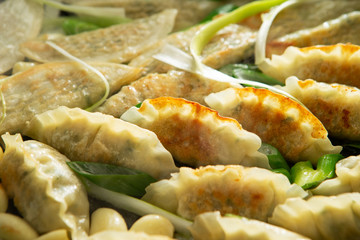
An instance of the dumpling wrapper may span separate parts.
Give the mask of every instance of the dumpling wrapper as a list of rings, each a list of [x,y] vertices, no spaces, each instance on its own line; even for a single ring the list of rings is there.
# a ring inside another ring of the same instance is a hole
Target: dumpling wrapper
[[[289,77],[286,81],[286,86],[280,88],[295,97],[307,107],[323,124],[329,133],[330,136],[340,139],[344,139],[356,141],[360,141],[360,91],[358,88],[337,84],[330,84],[319,82],[309,79],[302,81],[294,77]]]
[[[160,142],[155,133],[111,116],[99,113],[91,113],[78,108],[71,109],[63,106],[56,109],[52,110],[36,115],[27,125],[25,131],[25,135],[37,140],[45,143],[53,147],[73,161],[99,162],[118,165],[139,170],[145,172],[158,179],[168,177],[170,173],[178,171],[171,155],[163,146]]]
[[[319,186],[311,190],[312,193],[318,195],[335,195],[348,192],[360,192],[360,155],[356,156],[351,156],[343,159],[338,162],[335,169],[336,177],[334,178],[323,181]]]
[[[207,43],[202,52],[202,62],[206,65],[216,69],[220,68],[228,64],[239,62],[254,55],[254,45],[256,40],[257,32],[243,25],[236,24],[232,24],[222,29]],[[167,37],[160,41],[147,51],[132,60],[128,65],[132,66],[144,68],[146,73],[154,72],[161,73],[165,73],[174,68],[174,67],[159,61],[153,58],[153,55],[158,54],[166,44],[172,45],[190,54],[190,44],[193,37],[204,25],[197,25],[189,29],[171,34]]]
[[[315,165],[320,157],[326,154],[334,153],[338,153],[342,150],[342,146],[333,146],[328,137],[328,133],[320,121],[314,115],[301,105],[287,97],[270,91],[266,89],[248,88],[230,88],[220,92],[211,94],[204,99],[209,106],[217,111],[224,116],[235,118],[245,129],[258,135],[262,141],[276,147],[286,159],[294,163],[300,161],[305,161],[309,160]]]
[[[307,200],[297,198],[287,199],[285,203],[281,204],[276,207],[272,216],[268,221],[271,223],[306,236],[314,240],[335,240],[360,239],[360,193],[345,193],[340,195],[327,197],[328,196],[314,196]]]
[[[195,240],[233,240],[237,239],[256,240],[311,240],[308,238],[282,228],[260,221],[243,217],[233,216],[221,216],[219,212],[207,212],[196,216],[193,225],[189,228]]]
[[[259,68],[266,74],[273,77],[282,82],[284,82],[288,77],[295,76],[300,79],[312,79],[321,82],[343,84],[360,88],[360,81],[358,77],[360,74],[360,67],[358,63],[360,60],[360,46],[349,44],[335,44],[337,45],[323,46],[315,46],[300,48],[294,47],[290,47],[281,55],[273,55],[271,60],[267,59],[259,65]]]
[[[72,239],[82,239],[87,236],[89,228],[89,204],[86,191],[80,180],[76,176],[74,172],[65,163],[70,160],[51,147],[39,142],[33,140],[23,141],[19,134],[13,135],[6,134],[1,136],[5,144],[5,151],[1,157],[0,166],[0,174],[3,185],[9,197],[14,199],[14,203],[16,207],[30,225],[39,233],[45,233],[50,231],[64,228],[71,232]]]
[[[34,38],[39,34],[42,25],[43,11],[43,6],[35,1],[27,0],[9,0],[0,2],[0,75],[11,69],[16,62],[24,59],[24,55],[20,51],[20,47],[21,43]]]
[[[266,221],[271,214],[275,206],[283,202],[290,197],[304,197],[308,194],[297,185],[291,184],[285,175],[279,174],[266,169],[253,167],[244,167],[240,165],[220,165],[212,166],[208,166],[195,169],[185,167],[181,167],[179,173],[173,173],[170,179],[165,179],[149,185],[146,189],[146,193],[143,197],[144,200],[190,220],[194,219],[196,215],[206,212],[213,211],[218,211],[222,214],[230,213],[263,221]]]
[[[221,82],[202,78],[197,75],[191,73],[179,71],[171,71],[165,74],[159,74],[155,73],[147,75],[127,86],[125,86],[116,94],[111,97],[101,106],[94,111],[96,111],[111,115],[115,117],[119,117],[131,107],[136,105],[148,99],[166,96],[180,98],[184,98],[190,101],[194,101],[205,105],[204,97],[211,93],[220,91],[234,86],[235,85],[225,82]]]
[[[27,121],[31,120],[34,115],[62,106],[88,108],[100,100],[105,95],[105,84],[101,78],[91,71],[78,63],[74,62],[55,62],[53,63],[40,64],[6,78],[1,81],[1,92],[4,98],[6,114],[1,123],[0,128],[0,134],[7,132],[14,133],[21,133]],[[140,69],[114,63],[92,63],[91,65],[101,72],[106,78],[110,86],[110,94],[117,92],[122,86],[136,80],[140,74]],[[3,103],[0,106],[0,112],[3,113],[4,109]]]
[[[128,23],[115,25],[109,27],[68,36],[58,36],[49,40],[72,55],[85,61],[101,61],[122,63],[127,62],[138,55],[160,39],[164,38],[168,33],[172,31],[174,20],[178,11],[172,9],[168,9],[160,13],[147,18],[136,20]],[[21,46],[21,50],[26,57],[41,62],[61,61],[67,59],[63,55],[46,43],[46,35],[37,39],[25,42]]]
[[[172,155],[179,162],[195,167],[208,165],[227,164],[240,164],[246,166],[255,166],[270,169],[270,167],[267,156],[257,151],[261,145],[261,140],[257,135],[244,130],[236,120],[231,118],[226,118],[219,116],[217,112],[210,109],[195,102],[191,102],[181,98],[163,97],[145,100],[142,104],[140,108],[132,107],[121,116],[122,119],[154,132],[164,146]]]

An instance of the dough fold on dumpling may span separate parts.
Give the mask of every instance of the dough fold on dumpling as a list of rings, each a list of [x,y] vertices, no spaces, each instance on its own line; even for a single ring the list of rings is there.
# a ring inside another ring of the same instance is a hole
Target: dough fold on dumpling
[[[273,215],[269,220],[269,222],[308,237],[314,240],[337,240],[360,239],[360,193],[346,193],[341,195],[326,197],[328,196],[314,196],[307,200],[297,198],[287,199],[285,203],[278,205],[275,209]]]
[[[105,95],[105,84],[103,80],[93,72],[76,62],[52,62],[54,63],[39,64],[2,80],[1,89],[5,104],[0,104],[0,112],[5,111],[5,116],[1,119],[0,134],[7,132],[14,134],[22,131],[25,126],[26,121],[29,121],[35,115],[61,106],[87,108],[99,101]],[[95,63],[90,64],[105,76],[109,84],[110,90],[110,94],[117,92],[122,86],[135,80],[139,77],[140,69],[114,63]]]
[[[319,186],[312,190],[312,193],[319,195],[334,195],[349,192],[360,192],[360,155],[356,156],[351,156],[343,159],[339,161],[336,165],[335,171],[337,177],[323,181]]]
[[[71,232],[72,239],[82,239],[86,236],[89,229],[89,204],[85,188],[75,174],[67,165],[68,158],[61,154],[56,150],[42,143],[33,140],[23,141],[19,134],[15,135],[6,134],[1,136],[5,143],[5,151],[1,158],[0,165],[0,175],[2,184],[10,198],[14,198],[14,204],[26,220],[40,233],[45,233],[50,231],[64,228]]]
[[[287,92],[299,100],[321,121],[329,133],[330,136],[343,139],[358,141],[360,140],[360,91],[358,88],[337,84],[329,84],[315,81],[310,79],[302,81],[294,77],[289,77],[286,81],[286,86],[282,87],[281,89]]]
[[[178,171],[170,153],[166,150],[160,142],[155,133],[111,116],[99,113],[91,113],[78,108],[71,109],[63,106],[56,109],[52,110],[36,115],[27,125],[24,134],[32,138],[45,143],[53,147],[68,157],[71,161],[77,161],[100,162],[118,165],[139,170],[145,172],[158,179],[168,177],[170,173]]]
[[[274,93],[266,89],[260,89],[247,87],[239,89],[235,88],[230,88],[220,92],[211,94],[205,98],[206,103],[212,108],[219,112],[223,116],[232,117],[239,121],[243,128],[258,135],[262,141],[276,147],[286,159],[292,162],[305,161],[309,160],[315,165],[319,158],[325,154],[338,153],[342,150],[342,146],[333,146],[327,136],[328,134],[321,122],[309,111],[304,107],[291,99],[282,95]]]
[[[168,9],[160,13],[154,15],[147,18],[135,20],[128,23],[114,25],[109,27],[67,36],[58,36],[50,39],[54,43],[72,55],[85,61],[99,61],[123,63],[127,62],[138,55],[160,39],[164,38],[168,33],[172,31],[174,22],[178,10]],[[21,50],[24,55],[29,58],[41,62],[62,61],[67,59],[63,55],[46,43],[49,40],[45,35],[36,39],[25,42],[21,45]]]
[[[344,84],[360,88],[360,81],[358,77],[360,74],[360,67],[358,63],[360,60],[360,46],[349,44],[335,44],[337,45],[321,46],[314,46],[301,48],[293,47],[288,47],[282,55],[273,55],[271,60],[267,59],[259,65],[259,68],[266,74],[273,77],[284,83],[286,79],[291,76],[295,76],[301,79],[313,79],[320,82]]]
[[[307,194],[297,185],[291,184],[285,175],[279,174],[266,169],[253,167],[244,167],[240,165],[220,165],[212,166],[208,166],[195,169],[185,167],[181,167],[179,173],[173,173],[171,178],[151,184],[146,188],[146,193],[143,197],[144,200],[188,219],[193,219],[198,214],[211,211],[218,211],[222,214],[230,213],[255,219],[265,221],[272,213],[275,206],[283,202],[290,197],[303,197]]]
[[[134,107],[131,108],[121,116],[121,119],[133,123],[156,133],[161,142],[177,161],[195,167],[207,165],[228,164],[240,164],[246,166],[252,166],[270,168],[267,156],[257,151],[261,145],[261,140],[256,134],[245,131],[236,120],[231,118],[226,118],[219,116],[217,112],[195,102],[188,101],[180,98],[164,97],[146,100],[142,103],[140,108]]]
[[[189,228],[195,240],[229,240],[236,239],[259,240],[311,240],[308,238],[282,228],[260,221],[243,217],[233,216],[221,216],[219,212],[207,212],[196,216],[193,225]]]

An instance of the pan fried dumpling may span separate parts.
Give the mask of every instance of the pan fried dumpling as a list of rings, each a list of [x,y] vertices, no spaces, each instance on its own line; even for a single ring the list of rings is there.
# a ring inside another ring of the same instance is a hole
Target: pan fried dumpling
[[[222,67],[227,64],[239,62],[252,56],[254,52],[254,46],[256,39],[257,32],[243,25],[235,24],[231,24],[217,32],[217,33],[204,48],[202,52],[202,62],[206,65],[217,69]],[[197,25],[189,29],[182,31],[173,33],[164,39],[160,41],[150,49],[132,60],[129,64],[130,66],[141,67],[145,69],[146,73],[152,72],[163,73],[175,68],[152,57],[161,51],[166,44],[172,45],[186,52],[190,53],[190,43],[193,37],[204,25]]]
[[[330,84],[314,81],[310,79],[303,81],[299,80],[295,77],[291,77],[286,80],[286,86],[281,88],[299,100],[321,121],[331,136],[338,138],[359,141],[360,139],[360,90],[357,88],[336,84]]]
[[[10,198],[14,198],[14,204],[26,220],[40,233],[45,233],[50,231],[64,228],[70,231],[73,239],[79,239],[86,236],[89,229],[89,204],[86,191],[80,180],[76,176],[74,172],[67,166],[66,162],[69,161],[66,157],[54,149],[42,143],[33,140],[23,141],[19,134],[13,135],[5,134],[1,136],[5,143],[5,151],[1,158],[0,165],[0,173],[2,184]]]
[[[34,115],[62,106],[88,108],[100,100],[105,95],[105,83],[96,75],[78,63],[74,62],[57,62],[52,63],[40,64],[2,80],[1,92],[4,97],[6,114],[1,123],[0,128],[0,134],[7,132],[14,133],[21,132],[25,126],[25,122],[30,120]],[[119,64],[111,63],[92,63],[91,65],[101,72],[107,78],[110,88],[110,94],[112,94],[120,89],[122,85],[126,84],[135,80],[139,77],[140,69],[134,68]],[[4,107],[2,103],[0,106],[0,112],[4,112]]]
[[[342,146],[333,146],[327,136],[328,133],[320,121],[310,112],[305,108],[296,102],[282,95],[274,93],[266,89],[249,88],[230,88],[220,92],[211,94],[204,99],[210,107],[218,111],[221,115],[234,118],[248,131],[253,132],[259,136],[263,142],[270,144],[277,148],[285,158],[292,162],[305,161],[309,160],[315,165],[319,158],[325,154],[338,153],[342,150]]]
[[[128,23],[115,25],[109,27],[68,36],[58,36],[50,40],[74,56],[85,61],[102,61],[122,63],[127,62],[139,54],[160,39],[164,38],[172,30],[177,11],[172,9],[169,9],[147,18],[136,20]],[[21,50],[26,57],[41,62],[61,61],[67,58],[58,52],[46,43],[46,35],[40,38],[25,42],[21,46]]]
[[[336,18],[322,22],[320,25],[309,28],[302,29],[288,34],[272,40],[267,44],[266,49],[267,56],[271,57],[273,54],[280,55],[290,46],[305,47],[319,45],[331,45],[339,43],[347,43],[360,44],[359,38],[360,22],[360,11],[354,11],[343,14]],[[336,5],[332,7],[330,11],[333,12],[334,8],[339,7],[339,1],[336,1]],[[328,5],[329,1],[321,1]],[[310,14],[306,14],[307,18]]]
[[[278,205],[275,209],[273,215],[269,220],[269,222],[279,226],[306,236],[314,240],[337,240],[360,239],[360,193],[345,193],[337,196],[314,196],[307,200],[297,198],[287,199],[285,203]]]
[[[230,213],[255,219],[265,221],[272,213],[275,206],[283,202],[290,197],[303,197],[307,194],[296,184],[291,185],[289,181],[285,175],[279,174],[266,169],[253,167],[244,167],[240,165],[220,165],[212,166],[210,165],[196,169],[185,167],[181,167],[179,173],[173,173],[171,178],[151,184],[146,188],[146,193],[143,197],[144,200],[169,211],[191,220],[198,214],[211,211],[218,211],[222,214]]]
[[[281,55],[273,55],[271,60],[267,59],[259,65],[259,68],[266,74],[273,77],[284,83],[286,79],[291,76],[295,76],[301,79],[312,79],[320,82],[344,84],[360,88],[360,82],[358,77],[360,74],[360,67],[358,63],[360,60],[360,46],[349,44],[335,44],[337,45],[323,46],[315,46],[300,48],[294,47],[290,47]]]
[[[234,239],[249,240],[310,240],[310,239],[293,232],[287,230],[261,221],[235,216],[221,216],[219,212],[207,212],[196,216],[193,225],[189,228],[195,240],[230,240]]]
[[[145,172],[158,179],[168,177],[171,172],[176,172],[177,170],[171,155],[163,146],[158,139],[156,135],[152,132],[111,116],[99,113],[91,113],[78,108],[71,109],[63,106],[56,109],[45,112],[37,115],[29,122],[25,131],[25,135],[37,140],[45,143],[53,147],[68,157],[71,161],[85,161],[100,162],[118,165],[139,170]]]
[[[158,73],[149,74],[127,86],[125,86],[116,94],[111,97],[101,106],[94,111],[96,111],[111,115],[115,117],[119,117],[127,110],[131,107],[136,105],[148,99],[166,96],[180,98],[184,98],[190,101],[194,101],[205,105],[204,97],[211,93],[220,91],[235,85],[225,82],[221,82],[208,79],[204,79],[195,74],[181,71],[171,71],[165,74],[156,74]]]
[[[237,121],[231,118],[220,117],[217,112],[210,109],[195,102],[191,102],[181,98],[161,97],[159,98],[146,100],[142,103],[140,108],[133,107],[123,114],[121,119],[133,123],[156,133],[156,134],[164,146],[173,156],[177,160],[188,165],[198,167],[198,166],[222,164],[240,164],[246,166],[255,166],[259,167],[270,168],[267,156],[257,151],[261,145],[261,141],[258,136],[243,129]]]
[[[334,195],[349,192],[360,192],[360,155],[356,156],[351,156],[343,159],[339,161],[336,165],[335,173],[337,177],[323,181],[319,186],[312,190],[312,193],[319,195]]]

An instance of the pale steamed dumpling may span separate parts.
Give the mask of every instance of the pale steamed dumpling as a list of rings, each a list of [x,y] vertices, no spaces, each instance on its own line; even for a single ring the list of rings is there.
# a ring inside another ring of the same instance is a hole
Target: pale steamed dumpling
[[[9,197],[14,198],[14,204],[26,220],[40,233],[45,233],[50,231],[64,228],[70,231],[73,239],[80,239],[88,234],[89,226],[89,204],[86,191],[84,187],[73,171],[66,164],[68,158],[61,154],[56,150],[42,143],[33,140],[23,141],[19,134],[15,135],[6,134],[1,136],[5,143],[5,151],[1,158],[0,165],[0,176],[4,187]]]
[[[157,137],[153,132],[139,127],[135,125],[102,113],[93,113],[77,108],[72,109],[65,107],[59,107],[59,108],[36,115],[28,124],[25,130],[26,135],[45,143],[55,148],[68,157],[71,161],[87,161],[108,163],[136,169],[147,173],[156,178],[163,178],[168,176],[172,172],[176,172],[177,170],[171,155],[163,146]]]

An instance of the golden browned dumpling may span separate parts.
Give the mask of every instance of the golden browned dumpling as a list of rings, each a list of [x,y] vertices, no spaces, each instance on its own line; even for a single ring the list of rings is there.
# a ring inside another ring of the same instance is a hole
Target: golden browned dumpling
[[[127,62],[139,54],[160,39],[164,37],[172,30],[174,21],[177,11],[170,9],[144,19],[137,20],[124,24],[120,24],[92,31],[84,32],[79,34],[67,36],[58,36],[49,40],[57,45],[72,55],[80,59],[87,61],[105,61],[122,63]],[[46,43],[46,36],[42,36],[37,39],[26,42],[22,44],[21,49],[22,53],[28,58],[43,62],[66,60],[66,58]]]
[[[226,164],[240,164],[246,166],[255,166],[259,167],[270,168],[267,157],[258,151],[261,145],[261,140],[257,135],[244,130],[238,122],[234,119],[219,116],[217,112],[195,102],[191,102],[180,98],[164,97],[146,100],[142,103],[140,108],[134,107],[131,108],[121,116],[121,119],[133,123],[156,133],[159,139],[164,146],[173,156],[178,161],[194,167],[207,165]]]
[[[338,153],[342,150],[342,146],[333,146],[328,137],[328,133],[320,121],[309,111],[304,107],[291,99],[282,95],[274,93],[266,89],[248,88],[232,88],[216,93],[210,94],[205,100],[210,107],[218,111],[221,115],[234,118],[248,131],[256,133],[261,138],[263,142],[270,144],[277,148],[283,155],[287,159],[292,162],[305,161],[309,160],[316,165],[319,158],[325,154],[332,153]]]
[[[267,59],[258,66],[264,73],[273,77],[282,82],[284,82],[288,77],[295,76],[301,79],[312,79],[320,82],[344,84],[360,88],[360,81],[358,77],[360,73],[360,67],[358,63],[360,60],[360,46],[349,44],[335,44],[337,45],[321,46],[315,46],[300,48],[294,47],[290,47],[281,55],[273,55],[271,60]]]
[[[358,141],[360,140],[360,91],[358,88],[337,84],[329,84],[315,81],[310,79],[303,81],[300,80],[295,77],[291,77],[286,80],[286,86],[281,88],[283,90],[289,93],[300,101],[322,122],[329,133],[329,135],[337,138]]]
[[[271,214],[276,205],[282,203],[288,198],[297,196],[302,198],[307,194],[297,185],[291,184],[285,175],[279,174],[266,169],[253,167],[244,167],[240,165],[218,165],[202,167],[195,169],[184,167],[180,168],[179,173],[174,173],[170,179],[163,180],[149,185],[146,189],[146,193],[142,199],[167,210],[178,214],[188,219],[193,219],[197,215],[205,212],[218,211],[222,214],[230,213],[255,219],[265,221]]]
[[[8,132],[13,133],[22,132],[26,122],[30,120],[36,114],[62,106],[87,108],[98,102],[105,95],[106,84],[101,78],[94,73],[77,62],[52,62],[54,63],[39,64],[2,80],[1,91],[4,98],[5,106],[0,104],[0,112],[5,111],[0,127],[0,133]],[[121,86],[137,79],[140,73],[140,69],[129,67],[128,66],[114,63],[95,63],[90,64],[103,74],[108,82],[111,94],[119,90]]]

